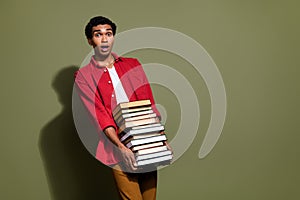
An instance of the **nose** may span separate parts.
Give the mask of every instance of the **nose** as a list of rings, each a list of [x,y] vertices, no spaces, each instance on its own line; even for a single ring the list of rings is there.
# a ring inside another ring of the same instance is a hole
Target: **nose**
[[[107,37],[108,36],[104,35],[102,37],[102,42],[107,42]]]

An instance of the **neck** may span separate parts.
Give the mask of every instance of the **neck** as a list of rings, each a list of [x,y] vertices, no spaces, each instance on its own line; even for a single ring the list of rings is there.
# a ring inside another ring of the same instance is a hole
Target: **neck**
[[[94,57],[97,62],[100,66],[107,67],[112,67],[109,65],[112,65],[114,61],[114,58],[112,54],[110,53],[109,55],[105,56],[99,55],[97,54],[96,53]]]

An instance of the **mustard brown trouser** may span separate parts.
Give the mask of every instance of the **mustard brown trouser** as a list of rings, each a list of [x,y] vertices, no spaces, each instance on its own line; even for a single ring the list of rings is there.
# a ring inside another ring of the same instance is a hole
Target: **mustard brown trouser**
[[[117,187],[119,193],[120,199],[125,200],[154,200],[156,199],[157,177],[157,172],[156,170],[154,171],[142,173],[130,173],[124,172],[119,169],[121,169],[119,165],[117,165],[111,170],[113,170],[113,174]]]

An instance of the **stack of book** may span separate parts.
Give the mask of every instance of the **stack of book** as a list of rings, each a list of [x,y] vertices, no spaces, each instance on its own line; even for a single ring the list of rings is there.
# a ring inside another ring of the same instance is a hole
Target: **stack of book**
[[[156,166],[168,164],[172,159],[172,153],[165,144],[165,142],[167,139],[166,135],[163,133],[164,127],[159,121],[155,113],[152,109],[150,100],[142,100],[138,101],[121,103],[113,110],[114,121],[115,120],[119,128],[118,134],[121,142],[133,151],[136,159],[137,167],[152,166]]]

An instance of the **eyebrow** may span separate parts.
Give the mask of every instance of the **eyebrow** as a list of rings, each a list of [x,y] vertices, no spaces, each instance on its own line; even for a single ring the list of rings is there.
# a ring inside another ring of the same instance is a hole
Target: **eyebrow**
[[[101,30],[95,30],[91,33],[100,32],[101,32]],[[113,31],[111,30],[113,29],[110,28],[106,29],[106,31]]]

